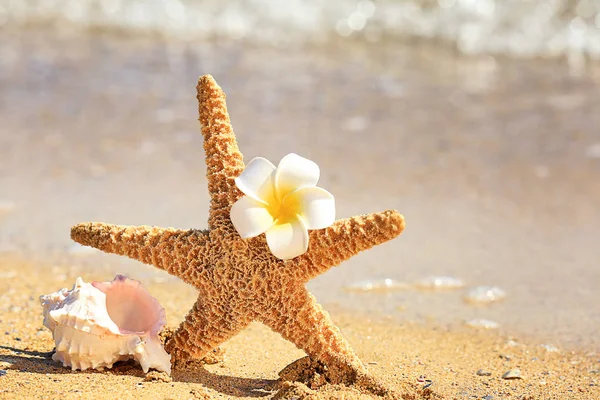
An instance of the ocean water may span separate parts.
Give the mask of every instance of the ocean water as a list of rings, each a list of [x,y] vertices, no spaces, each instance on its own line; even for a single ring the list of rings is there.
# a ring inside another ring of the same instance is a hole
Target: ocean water
[[[60,26],[67,24],[85,27],[118,28],[139,32],[150,31],[191,40],[219,37],[282,45],[291,43],[324,42],[335,36],[363,38],[372,43],[378,43],[383,40],[420,39],[446,43],[466,54],[503,54],[515,56],[559,56],[600,58],[600,0],[592,0],[336,0],[327,1],[311,0],[270,1],[266,0],[231,0],[224,3],[219,0],[198,1],[194,0],[3,0],[0,4],[0,23],[48,23]]]
[[[130,1],[0,1],[0,254],[38,260],[41,266],[89,265],[89,277],[106,267],[139,278],[155,277],[154,270],[123,258],[80,249],[69,240],[69,226],[86,220],[205,229],[208,207],[202,141],[197,122],[195,84],[199,74],[212,73],[227,93],[231,116],[245,160],[261,155],[275,162],[291,151],[317,161],[322,171],[320,185],[335,194],[339,218],[392,208],[404,213],[408,226],[399,238],[360,255],[310,282],[309,287],[327,307],[392,316],[394,323],[424,322],[457,328],[492,327],[517,338],[531,336],[562,349],[576,347],[599,350],[600,302],[600,249],[600,67],[598,63],[598,2],[402,1],[332,1],[320,8],[317,2],[254,2]]]

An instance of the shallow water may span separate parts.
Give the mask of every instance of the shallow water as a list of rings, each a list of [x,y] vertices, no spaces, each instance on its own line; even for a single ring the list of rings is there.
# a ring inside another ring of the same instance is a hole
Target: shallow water
[[[425,45],[334,40],[328,44],[282,47],[227,40],[181,41],[120,33],[69,31],[41,28],[5,27],[0,36],[0,204],[10,205],[0,212],[0,252],[12,252],[48,263],[106,265],[136,277],[153,271],[119,257],[83,252],[70,244],[69,227],[78,222],[94,220],[124,224],[149,224],[187,228],[205,228],[208,206],[202,144],[196,117],[195,83],[199,74],[212,73],[226,91],[233,123],[246,161],[258,155],[276,161],[291,151],[315,160],[323,171],[320,185],[335,194],[339,217],[394,208],[406,215],[407,229],[400,238],[360,255],[308,284],[322,303],[392,315],[400,321],[418,320],[458,326],[474,319],[498,322],[502,331],[516,335],[532,335],[559,345],[598,347],[597,329],[600,324],[599,258],[600,192],[600,97],[600,68],[593,63],[578,67],[557,61],[518,61],[505,58],[459,56],[451,50]],[[476,286],[497,286],[506,292],[505,300],[477,308],[462,299]],[[343,289],[365,280],[407,283],[407,290],[359,293]],[[466,285],[449,290],[418,290],[415,284],[434,275],[460,279]]]

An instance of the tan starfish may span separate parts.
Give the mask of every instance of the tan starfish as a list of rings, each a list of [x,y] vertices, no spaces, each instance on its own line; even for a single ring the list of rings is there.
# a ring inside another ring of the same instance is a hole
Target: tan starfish
[[[308,252],[286,262],[276,258],[270,252],[264,235],[244,240],[239,236],[230,220],[230,208],[242,195],[233,181],[245,168],[231,125],[223,92],[210,75],[200,77],[197,88],[200,120],[206,155],[208,188],[211,197],[208,230],[184,230],[146,226],[121,226],[95,222],[78,224],[71,229],[71,238],[77,242],[111,253],[124,255],[164,270],[197,288],[199,292],[198,299],[166,346],[175,361],[201,357],[242,330],[253,320],[260,321],[306,352],[310,357],[326,367],[328,379],[334,383],[353,383],[366,374],[366,369],[323,309],[305,287],[306,282],[364,250],[394,238],[404,229],[404,219],[398,212],[391,210],[339,220],[326,229],[310,231]]]

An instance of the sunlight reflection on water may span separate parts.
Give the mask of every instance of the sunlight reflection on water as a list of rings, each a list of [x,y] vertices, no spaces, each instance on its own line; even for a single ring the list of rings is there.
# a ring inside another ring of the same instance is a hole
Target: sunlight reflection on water
[[[600,0],[558,1],[482,0],[380,0],[334,0],[326,2],[315,0],[291,0],[284,2],[231,0],[224,5],[222,1],[164,0],[145,1],[141,0],[11,0],[0,6],[0,26],[7,23],[58,22],[64,30],[64,22],[83,27],[115,27],[135,30],[158,32],[192,39],[222,37],[285,45],[291,43],[323,42],[332,36],[355,37],[374,43],[390,38],[420,38],[448,43],[464,54],[503,54],[528,57],[566,55],[571,63],[582,63],[587,57],[600,58]]]

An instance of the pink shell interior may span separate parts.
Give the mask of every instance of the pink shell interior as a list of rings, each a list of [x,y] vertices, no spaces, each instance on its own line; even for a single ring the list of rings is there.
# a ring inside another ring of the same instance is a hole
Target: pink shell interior
[[[138,281],[127,278],[118,274],[112,282],[92,282],[92,285],[101,291],[106,294],[106,305],[108,314],[114,323],[118,326],[121,333],[147,333],[154,334],[158,332],[166,322],[164,309],[158,302]]]

